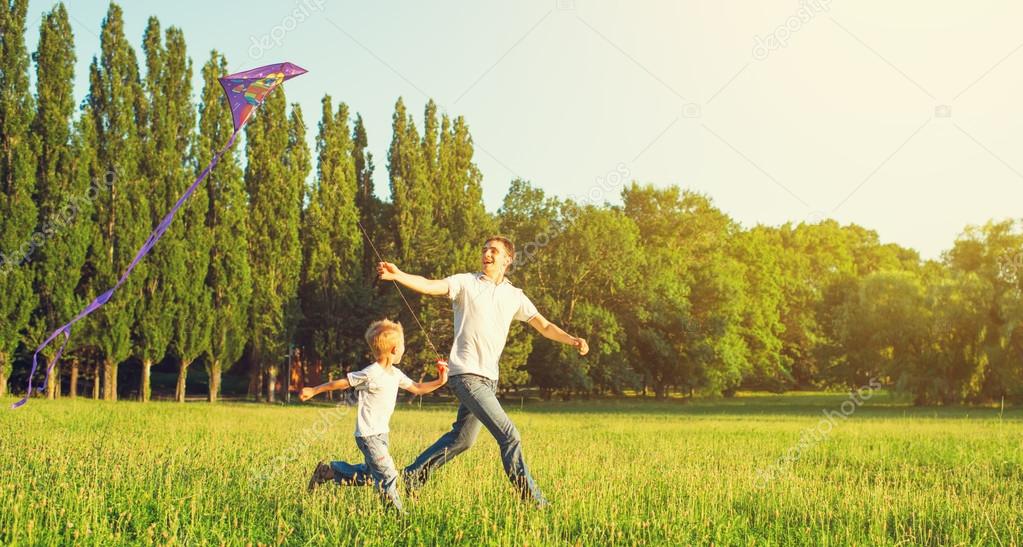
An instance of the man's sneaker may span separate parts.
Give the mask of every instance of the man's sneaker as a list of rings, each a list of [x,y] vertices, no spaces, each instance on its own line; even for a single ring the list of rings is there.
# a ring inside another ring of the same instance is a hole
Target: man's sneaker
[[[323,483],[334,479],[334,473],[330,465],[321,461],[317,465],[310,479],[308,486],[308,491],[310,492],[314,491],[316,487]]]
[[[423,485],[418,472],[410,472],[403,469],[401,472],[402,477],[403,491],[405,499],[412,500],[416,498],[419,488]]]

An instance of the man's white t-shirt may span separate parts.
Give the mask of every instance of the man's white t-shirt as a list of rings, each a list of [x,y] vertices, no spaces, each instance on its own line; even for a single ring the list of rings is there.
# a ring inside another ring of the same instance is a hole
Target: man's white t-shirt
[[[449,375],[475,374],[497,381],[499,373],[499,360],[505,346],[512,319],[527,322],[538,314],[537,309],[521,289],[514,287],[506,278],[496,285],[482,273],[462,273],[445,278],[449,287],[448,296],[452,301],[454,316],[454,340],[449,357]]]
[[[359,392],[355,436],[364,437],[389,432],[389,421],[395,408],[398,388],[405,389],[413,385],[413,381],[393,365],[385,369],[378,363],[374,363],[361,370],[348,373],[347,378],[351,387]]]

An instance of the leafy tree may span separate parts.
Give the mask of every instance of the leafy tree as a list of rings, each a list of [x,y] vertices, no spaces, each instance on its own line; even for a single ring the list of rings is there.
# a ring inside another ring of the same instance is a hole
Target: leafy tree
[[[982,292],[974,291],[974,298],[984,314],[976,318],[983,331],[977,334],[982,337],[981,348],[977,353],[978,369],[966,394],[970,401],[997,401],[1005,398],[1011,401],[1023,400],[1023,366],[1020,366],[1023,343],[1023,317],[1020,310],[1023,305],[1021,270],[1023,251],[1023,234],[1018,221],[1006,220],[998,222],[992,221],[983,226],[967,228],[947,255],[948,266],[958,275],[976,276],[976,282],[987,288]]]
[[[745,284],[738,262],[726,252],[738,227],[729,218],[714,207],[706,197],[674,187],[661,190],[634,184],[622,191],[626,214],[636,222],[642,235],[645,279],[634,294],[629,331],[636,341],[635,358],[651,381],[657,396],[664,396],[668,387],[675,386],[688,390],[700,388],[716,393],[733,391],[749,372],[746,348],[741,335],[742,305]]]
[[[534,301],[544,315],[570,332],[581,332],[583,336],[595,339],[585,360],[544,339],[536,342],[527,364],[530,375],[543,390],[589,391],[595,385],[590,373],[596,362],[601,386],[616,388],[621,384],[620,378],[607,377],[607,373],[616,370],[606,364],[621,362],[620,352],[625,335],[610,310],[620,310],[629,305],[630,291],[640,281],[640,232],[634,221],[618,210],[589,206],[580,206],[570,201],[564,204],[562,215],[568,219],[564,231],[552,240],[544,252],[550,254],[551,263],[563,265],[545,272],[546,282],[541,291],[532,293]]]
[[[523,289],[533,298],[540,298],[551,289],[545,284],[549,277],[544,275],[552,265],[551,256],[547,249],[552,239],[557,237],[563,228],[560,217],[561,205],[558,200],[546,196],[542,190],[521,179],[514,179],[511,184],[498,213],[499,232],[513,241],[516,246],[515,260],[506,274],[513,283]],[[513,324],[499,365],[503,386],[523,386],[529,382],[528,361],[534,349],[534,341],[536,337],[530,328]],[[565,383],[553,379],[550,389]],[[545,366],[538,362],[535,367]]]
[[[749,387],[782,391],[793,383],[788,364],[781,353],[782,343],[780,336],[784,329],[781,318],[784,303],[781,282],[782,271],[778,261],[778,254],[781,250],[780,242],[774,231],[758,226],[750,230],[737,233],[730,246],[731,254],[738,262],[744,275],[744,289],[740,308],[742,312],[740,331],[746,348],[750,371],[743,383]]]
[[[889,271],[870,274],[860,281],[840,310],[841,323],[837,331],[841,333],[838,341],[844,349],[840,365],[846,383],[851,386],[866,386],[872,379],[891,375],[899,386],[915,389],[927,389],[920,384],[930,381],[922,368],[927,366],[930,316],[924,287],[915,275],[908,272]]]

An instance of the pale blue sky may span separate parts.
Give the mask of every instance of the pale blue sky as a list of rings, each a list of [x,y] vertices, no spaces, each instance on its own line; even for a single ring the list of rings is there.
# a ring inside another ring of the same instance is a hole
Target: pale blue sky
[[[325,92],[364,115],[376,163],[378,192],[387,195],[386,157],[394,101],[403,95],[421,128],[422,107],[430,96],[450,115],[465,115],[475,141],[487,208],[496,211],[512,177],[526,178],[554,195],[617,201],[619,176],[660,185],[677,184],[708,194],[720,208],[747,226],[832,217],[878,230],[883,240],[914,247],[926,257],[937,257],[967,224],[1023,215],[1023,137],[1018,129],[1023,109],[1023,38],[1017,33],[1023,5],[1011,3],[784,1],[740,2],[598,2],[590,0],[395,2],[344,2],[325,0],[223,2],[131,0],[123,2],[127,33],[141,59],[141,36],[148,16],[184,30],[197,73],[212,47],[224,52],[234,70],[287,60],[311,71],[285,85],[289,99],[302,104],[312,140]],[[69,1],[78,57],[76,96],[85,96],[88,62],[99,49],[98,34],[106,3]],[[36,47],[39,17],[51,2],[30,2],[28,43]],[[265,37],[274,45],[266,50],[254,45]]]

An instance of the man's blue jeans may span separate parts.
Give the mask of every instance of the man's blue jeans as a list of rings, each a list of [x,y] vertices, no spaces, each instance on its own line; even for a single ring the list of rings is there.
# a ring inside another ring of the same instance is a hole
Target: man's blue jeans
[[[400,513],[403,509],[396,485],[398,472],[388,450],[389,434],[381,434],[355,438],[357,445],[364,456],[365,462],[361,464],[351,464],[341,461],[334,461],[330,464],[335,476],[335,481],[342,485],[364,485],[372,482],[386,505],[389,501]]]
[[[522,453],[520,434],[501,406],[496,396],[497,382],[478,375],[464,374],[449,377],[448,385],[460,402],[456,418],[451,430],[440,438],[403,471],[408,489],[414,489],[426,482],[432,472],[472,446],[478,437],[481,425],[488,429],[499,445],[504,469],[509,479],[525,500],[532,500],[541,505],[545,505],[546,501],[530,474]]]

